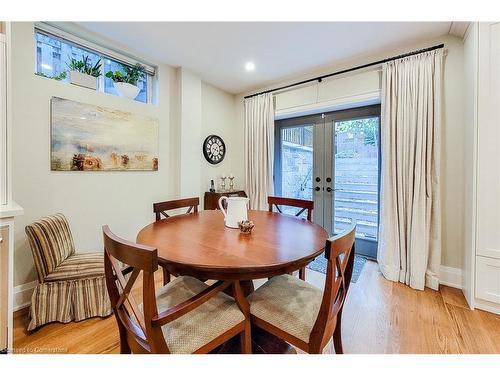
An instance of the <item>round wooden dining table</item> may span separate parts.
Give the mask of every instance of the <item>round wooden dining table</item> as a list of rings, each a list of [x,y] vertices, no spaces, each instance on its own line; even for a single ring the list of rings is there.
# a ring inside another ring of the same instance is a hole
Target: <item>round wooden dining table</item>
[[[223,213],[218,210],[207,210],[199,212],[174,216],[147,225],[137,234],[137,243],[157,247],[159,263],[173,274],[193,276],[200,279],[221,280],[239,280],[245,296],[250,294],[254,288],[252,280],[266,278],[293,272],[305,266],[323,252],[328,234],[321,226],[297,217],[264,211],[248,211],[248,219],[253,221],[255,225],[251,234],[242,234],[239,229],[225,227]],[[259,347],[258,353],[271,353],[296,352],[288,344],[262,331],[252,328],[253,348]],[[231,349],[222,349],[222,352],[232,352],[234,347],[230,345]]]
[[[250,234],[242,234],[239,229],[225,227],[223,213],[218,210],[207,210],[196,213],[175,216],[152,223],[142,229],[137,236],[137,242],[157,248],[159,263],[175,274],[188,275],[200,278],[219,280],[249,280],[265,278],[292,272],[306,266],[311,261],[323,252],[327,233],[321,226],[297,217],[262,211],[248,211],[248,218],[256,224]]]

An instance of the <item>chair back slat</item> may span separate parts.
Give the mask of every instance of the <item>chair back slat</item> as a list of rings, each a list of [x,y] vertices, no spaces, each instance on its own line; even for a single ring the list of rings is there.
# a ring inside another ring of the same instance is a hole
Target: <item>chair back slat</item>
[[[277,197],[273,196],[269,196],[268,198],[269,212],[273,212],[274,206],[278,212],[282,213],[280,206],[287,206],[291,207],[302,208],[294,215],[298,217],[307,209],[307,220],[312,222],[312,212],[314,208],[314,201],[291,198]]]
[[[144,319],[136,320],[131,319],[132,307],[126,298],[121,305],[122,308],[118,308],[118,302],[122,296],[120,293],[122,282],[120,282],[117,274],[124,275],[123,270],[129,270],[134,271],[133,267],[121,268],[119,262],[105,251],[105,255],[104,259],[105,267],[106,284],[113,309],[121,333],[128,332],[124,334],[129,345],[143,348],[144,350],[148,350],[149,346],[147,343],[143,324],[138,322]],[[134,339],[130,340],[128,336],[132,336]],[[132,345],[132,341],[136,343],[136,345]]]
[[[130,292],[135,282],[141,271],[140,269],[134,268],[131,275],[127,281],[125,277],[121,271],[121,268],[118,261],[110,256],[111,263],[116,277],[116,281],[119,287],[120,296],[118,300],[114,305],[115,309],[119,309],[124,305],[129,317],[135,317],[135,320],[139,325],[143,332],[145,332],[145,324],[143,315],[140,310],[138,304],[133,296]]]
[[[193,198],[190,198],[174,200],[154,203],[153,206],[153,212],[155,213],[155,217],[156,221],[160,220],[162,216],[169,219],[170,215],[166,211],[188,207],[186,214],[198,212],[199,200],[198,196]]]
[[[136,269],[133,269],[131,274],[125,286],[126,287],[123,287],[123,283],[124,282],[120,281],[120,285],[122,286],[122,293],[116,307],[120,307],[127,299],[136,280],[140,273],[140,270]],[[113,269],[117,272],[118,272],[114,266],[113,264]]]
[[[309,342],[322,343],[330,339],[335,328],[336,317],[342,310],[351,281],[354,263],[355,249],[355,236],[356,224],[352,223],[350,227],[340,234],[332,237],[327,240],[325,246],[325,257],[327,260],[327,271],[323,296],[319,313],[312,331]]]

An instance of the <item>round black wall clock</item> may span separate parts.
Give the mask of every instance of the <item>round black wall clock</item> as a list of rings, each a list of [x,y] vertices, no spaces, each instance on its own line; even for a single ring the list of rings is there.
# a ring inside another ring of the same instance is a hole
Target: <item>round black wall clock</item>
[[[226,153],[226,147],[222,138],[216,135],[209,135],[205,140],[203,144],[203,153],[205,158],[209,163],[213,164],[217,164],[221,162],[224,158]]]

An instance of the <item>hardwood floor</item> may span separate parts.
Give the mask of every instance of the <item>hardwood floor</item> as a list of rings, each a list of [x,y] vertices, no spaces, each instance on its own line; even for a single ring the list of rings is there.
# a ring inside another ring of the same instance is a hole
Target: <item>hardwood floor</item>
[[[387,281],[381,276],[376,263],[367,261],[357,283],[351,285],[343,313],[342,330],[345,353],[500,353],[500,316],[478,310],[470,311],[460,290],[442,286],[439,293],[428,289],[424,291],[415,291],[404,285]],[[119,340],[114,316],[104,319],[96,318],[77,323],[62,324],[56,323],[47,325],[30,334],[26,333],[28,318],[26,314],[15,317],[14,346],[16,353],[119,353]],[[306,269],[306,281],[322,287],[324,281],[324,274]],[[161,270],[158,274],[158,286],[161,286]],[[325,352],[334,352],[329,346]],[[258,280],[256,287],[265,281]]]

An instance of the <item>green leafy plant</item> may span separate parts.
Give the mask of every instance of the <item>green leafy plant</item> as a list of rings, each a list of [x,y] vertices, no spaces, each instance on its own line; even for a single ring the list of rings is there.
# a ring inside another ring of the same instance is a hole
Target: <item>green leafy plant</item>
[[[81,60],[73,59],[75,58],[70,58],[70,62],[67,65],[69,69],[75,71],[96,77],[101,76],[101,58],[93,65],[88,55],[83,55]]]
[[[123,65],[124,72],[120,71],[109,71],[106,75],[107,78],[111,78],[115,82],[122,82],[131,84],[137,86],[138,80],[145,77],[145,67],[139,64],[137,64],[132,67]]]
[[[351,132],[356,133],[362,132],[364,135],[364,144],[369,145],[376,146],[378,143],[379,121],[377,117],[365,118],[343,121],[339,122],[336,127],[336,133],[347,133]]]
[[[66,78],[67,77],[67,73],[68,72],[64,71],[59,74],[55,76],[49,76],[41,72],[36,72],[35,75],[36,75],[47,78],[52,79],[59,81],[60,81]]]

